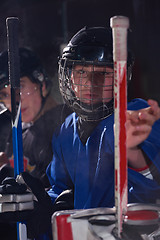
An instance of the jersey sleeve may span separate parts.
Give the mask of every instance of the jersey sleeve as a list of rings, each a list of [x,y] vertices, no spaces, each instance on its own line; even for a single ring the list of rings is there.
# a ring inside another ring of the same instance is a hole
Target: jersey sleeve
[[[50,183],[52,187],[48,192],[53,202],[54,202],[58,195],[63,191],[69,189],[73,189],[73,184],[70,176],[68,171],[66,167],[66,162],[68,158],[69,157],[65,155],[66,151],[68,140],[63,133],[66,127],[64,122],[61,127],[59,132],[54,134],[52,139],[53,157],[53,158],[47,169],[47,175],[49,179]],[[68,149],[69,156],[71,157],[72,155],[71,151]]]
[[[158,179],[153,174],[151,178],[148,178],[144,175],[139,172],[135,171],[131,169],[128,169],[128,182],[129,192],[128,196],[129,202],[136,202],[155,203],[159,198],[160,200],[160,187]],[[160,137],[159,139],[160,133],[160,120],[157,120],[152,127],[152,130],[147,139],[140,144],[139,146],[148,157],[152,163],[151,166],[157,167],[156,168],[156,174],[160,175]],[[146,101],[139,99],[137,99],[132,102],[130,106],[129,106],[131,110],[137,110],[143,108],[148,107],[148,105]]]

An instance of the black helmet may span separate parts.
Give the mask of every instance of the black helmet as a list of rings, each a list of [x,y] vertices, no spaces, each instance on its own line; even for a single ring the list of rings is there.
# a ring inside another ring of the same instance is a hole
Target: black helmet
[[[42,84],[42,82],[45,82],[47,87],[49,86],[51,82],[48,77],[43,67],[42,66],[40,61],[33,51],[27,48],[19,48],[20,66],[20,77],[24,77],[25,76],[29,77],[31,81],[35,83]],[[0,88],[1,90],[4,86],[9,84],[9,80],[8,63],[8,53],[9,52],[5,51],[1,53],[0,54]]]
[[[73,37],[65,48],[64,48],[62,56],[59,61],[59,76],[60,90],[63,97],[67,104],[69,104],[74,111],[83,119],[90,121],[96,121],[105,118],[113,112],[113,95],[111,100],[102,97],[98,104],[94,104],[94,100],[91,104],[85,104],[82,98],[77,98],[73,89],[73,83],[71,79],[71,75],[73,70],[76,65],[80,65],[84,66],[89,65],[94,67],[97,66],[101,66],[106,67],[106,75],[108,74],[108,68],[113,69],[113,61],[112,32],[110,28],[98,27],[93,27],[89,28],[85,27],[76,34]],[[131,66],[133,61],[128,61],[128,67],[131,73],[130,65]],[[111,78],[113,79],[113,71],[109,73]],[[109,87],[106,84],[104,87],[105,88]],[[113,84],[111,87],[113,91]]]
[[[67,47],[64,48],[62,58],[63,59],[67,58],[72,60],[92,62],[94,61],[98,63],[103,64],[103,61],[106,65],[106,62],[111,63],[113,62],[112,51],[112,35],[110,29],[107,29],[102,27],[98,27],[90,28],[85,27],[82,29],[75,35],[73,37],[67,46]]]

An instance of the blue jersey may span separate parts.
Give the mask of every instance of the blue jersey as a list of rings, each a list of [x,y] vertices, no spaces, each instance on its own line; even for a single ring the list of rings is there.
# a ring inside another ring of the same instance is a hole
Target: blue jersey
[[[47,172],[52,188],[49,193],[54,203],[55,198],[65,189],[74,189],[74,205],[75,209],[79,209],[101,207],[114,207],[114,135],[113,130],[114,118],[114,114],[101,121],[95,128],[87,140],[86,144],[82,143],[79,137],[77,129],[77,125],[78,117],[74,112],[66,120],[59,130],[53,137],[53,149],[54,155],[52,161],[48,167]],[[157,181],[147,178],[142,174],[131,169],[128,169],[128,202],[136,202],[155,203],[158,198],[160,198],[160,186]],[[160,151],[160,119],[154,123],[150,136],[139,146],[144,151],[160,173],[160,156],[157,155]],[[128,109],[133,110],[137,110],[148,106],[147,102],[141,99],[136,99],[128,104]]]

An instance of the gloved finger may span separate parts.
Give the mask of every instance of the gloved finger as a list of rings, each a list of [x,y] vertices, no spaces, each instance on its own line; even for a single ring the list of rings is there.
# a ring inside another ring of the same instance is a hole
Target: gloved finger
[[[15,194],[20,193],[18,194],[25,193],[27,189],[27,188],[25,184],[21,184],[17,183],[15,179],[11,177],[9,177],[5,178],[2,182],[2,185],[0,185],[0,193],[3,194],[13,194],[11,193]]]
[[[48,195],[46,192],[42,183],[39,179],[34,177],[28,173],[27,172],[23,172],[22,174],[21,172],[21,175],[23,179],[26,184],[31,190],[36,197],[38,201],[41,201],[46,200],[46,196]]]
[[[0,168],[0,184],[2,184],[3,180],[8,177],[11,176],[9,177],[14,177],[14,171],[12,167],[7,165],[2,165],[4,166]]]
[[[17,183],[15,179],[16,178],[10,177],[6,177],[2,182],[3,186],[5,184],[9,184],[14,186],[18,184]]]
[[[27,186],[25,184],[19,183],[17,182],[15,178],[11,177],[7,177],[2,181],[2,185],[5,185],[9,187],[13,187],[14,190],[14,186],[17,191],[19,187],[20,191],[21,192],[25,192],[27,190]]]
[[[56,198],[55,203],[60,202],[62,201],[67,202],[73,205],[74,203],[74,193],[72,189],[66,189],[68,190],[64,190],[61,194],[58,194],[60,195]]]
[[[74,207],[74,194],[72,189],[68,190],[64,190],[56,199],[54,203],[55,212],[56,211],[68,209],[73,209]]]

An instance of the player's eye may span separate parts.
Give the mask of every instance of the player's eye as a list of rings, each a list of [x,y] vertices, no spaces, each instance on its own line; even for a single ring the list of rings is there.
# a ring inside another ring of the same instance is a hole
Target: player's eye
[[[76,70],[74,71],[75,77],[84,77],[82,78],[87,77],[88,74],[87,71],[85,71],[82,69],[78,70]]]
[[[81,74],[85,74],[87,72],[83,70],[78,70],[77,73]]]
[[[22,89],[26,86],[24,84],[20,84],[20,89]]]
[[[108,72],[102,71],[104,72],[95,72],[96,75],[100,77],[102,76],[107,77],[112,77],[113,76],[113,72]]]
[[[9,95],[10,94],[6,93],[1,92],[0,95],[0,99],[3,100],[7,99],[9,96]]]

